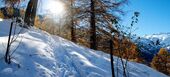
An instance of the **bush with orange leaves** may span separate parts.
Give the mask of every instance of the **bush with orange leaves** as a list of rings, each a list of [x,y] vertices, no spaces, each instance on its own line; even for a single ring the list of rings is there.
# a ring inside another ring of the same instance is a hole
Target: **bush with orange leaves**
[[[159,52],[158,51],[158,55],[157,53],[152,60],[151,64],[151,68],[152,67],[157,70],[168,75],[170,75],[170,54],[166,49],[162,48],[161,48]]]

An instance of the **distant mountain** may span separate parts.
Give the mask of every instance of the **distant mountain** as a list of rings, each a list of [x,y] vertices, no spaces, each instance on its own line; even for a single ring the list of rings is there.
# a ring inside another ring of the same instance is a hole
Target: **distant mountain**
[[[144,37],[151,40],[156,43],[156,42],[158,39],[161,45],[161,47],[165,48],[170,51],[170,33],[162,33],[158,34],[148,35],[144,36]]]
[[[160,48],[166,48],[169,52],[170,50],[170,33],[159,33],[161,34],[146,35],[137,39],[139,40],[137,41],[136,42],[141,52],[141,56],[146,60],[150,62],[156,53],[157,54],[159,52]]]

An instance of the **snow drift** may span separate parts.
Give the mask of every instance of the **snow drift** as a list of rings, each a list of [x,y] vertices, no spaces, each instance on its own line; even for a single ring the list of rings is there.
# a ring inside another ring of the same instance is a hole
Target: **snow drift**
[[[8,36],[9,28],[11,20],[2,20],[4,21],[0,21],[0,77],[111,77],[111,69],[109,55],[100,51],[95,51],[75,44],[71,42],[60,37],[51,35],[43,31],[33,28],[29,30],[18,27],[17,26],[16,31],[18,31],[22,30],[17,39],[11,46],[11,53],[16,47],[17,49],[12,56],[12,63],[9,65],[4,62],[4,55],[5,53]],[[128,77],[167,77],[167,76],[147,66],[133,62],[128,62],[127,70],[128,72],[127,73]],[[122,66],[120,60],[116,57],[114,57],[115,72],[116,76],[121,77],[123,77],[123,71]]]

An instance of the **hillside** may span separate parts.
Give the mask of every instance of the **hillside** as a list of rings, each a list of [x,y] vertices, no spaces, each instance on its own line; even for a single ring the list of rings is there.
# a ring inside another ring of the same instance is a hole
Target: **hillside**
[[[11,46],[11,52],[17,48],[17,49],[12,56],[12,63],[9,65],[4,62],[4,57],[3,59],[6,50],[6,46],[8,37],[9,28],[11,20],[2,20],[4,21],[0,21],[0,62],[0,77],[111,77],[111,73],[110,58],[109,54],[104,53],[100,51],[95,51],[75,44],[71,42],[60,37],[51,35],[45,32],[35,28],[30,28],[30,30],[19,28],[21,27],[16,27],[16,33],[20,31],[20,33],[17,39]],[[167,77],[167,76],[145,65],[133,62],[128,62],[127,69],[128,73],[126,74],[130,77]],[[118,57],[114,57],[115,71],[116,69],[115,74],[119,77],[123,77],[123,71],[122,67],[121,62]]]

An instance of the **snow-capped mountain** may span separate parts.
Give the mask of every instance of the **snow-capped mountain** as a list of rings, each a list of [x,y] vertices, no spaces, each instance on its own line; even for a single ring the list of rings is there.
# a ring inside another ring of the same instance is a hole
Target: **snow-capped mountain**
[[[155,44],[158,40],[162,46],[160,47],[167,48],[169,51],[170,49],[170,33],[160,33],[160,34],[146,35],[144,37],[151,40],[152,40]]]
[[[160,34],[146,35],[142,37],[141,37],[134,42],[138,45],[138,46],[141,52],[141,56],[147,60],[148,62],[152,61],[152,58],[155,57],[153,56],[159,52],[160,48],[166,48],[169,52],[170,50],[170,33],[162,33]]]
[[[19,31],[20,33],[17,39],[11,46],[11,53],[16,47],[17,49],[13,54],[11,58],[12,58],[12,63],[9,65],[4,62],[4,56],[6,48],[6,46],[8,38],[9,27],[11,22],[11,20],[2,20],[4,21],[0,21],[0,77],[111,77],[111,69],[109,55],[100,51],[96,51],[80,46],[62,38],[57,36],[51,35],[43,31],[39,30],[35,28],[30,28],[30,30],[25,29],[18,27],[16,27],[16,35]],[[128,77],[167,77],[167,76],[145,65],[133,62],[128,62],[127,67],[127,73]],[[123,77],[123,70],[120,59],[116,57],[114,57],[115,72],[116,76],[121,77]]]

